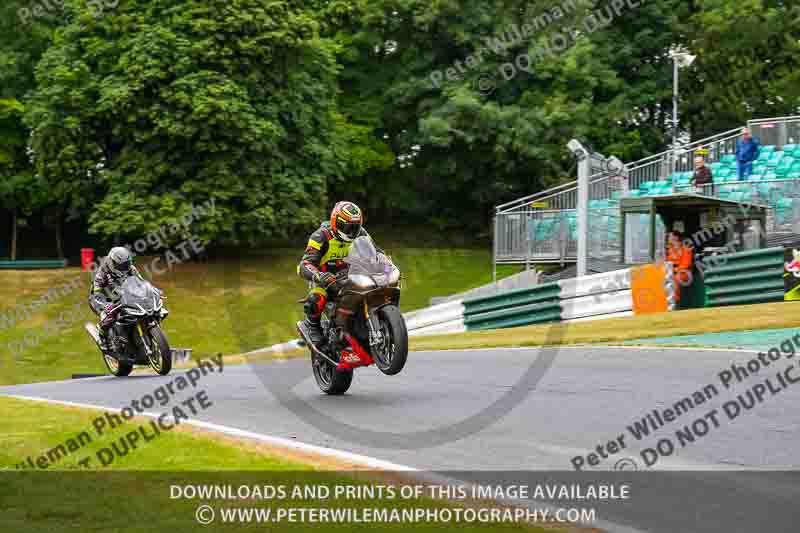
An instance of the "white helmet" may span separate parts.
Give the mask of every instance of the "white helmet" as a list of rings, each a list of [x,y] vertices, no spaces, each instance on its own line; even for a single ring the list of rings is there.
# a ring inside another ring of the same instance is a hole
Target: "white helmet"
[[[128,249],[124,247],[113,247],[108,254],[108,259],[110,267],[115,273],[122,275],[126,275],[131,272],[131,267],[133,263],[133,259],[132,255]]]

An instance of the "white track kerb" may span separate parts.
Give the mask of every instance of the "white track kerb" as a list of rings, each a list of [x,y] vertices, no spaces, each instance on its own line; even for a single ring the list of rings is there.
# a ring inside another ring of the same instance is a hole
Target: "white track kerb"
[[[194,420],[180,421],[180,425],[187,425],[212,431],[231,436],[255,440],[274,446],[316,455],[322,457],[340,460],[352,465],[370,469],[377,469],[393,471],[416,472],[414,468],[385,461],[367,456],[352,453],[271,436],[213,423]],[[121,408],[111,407],[21,395],[6,395],[10,397],[25,400],[117,413],[121,413]],[[148,412],[141,412],[136,415],[157,419],[164,413]]]

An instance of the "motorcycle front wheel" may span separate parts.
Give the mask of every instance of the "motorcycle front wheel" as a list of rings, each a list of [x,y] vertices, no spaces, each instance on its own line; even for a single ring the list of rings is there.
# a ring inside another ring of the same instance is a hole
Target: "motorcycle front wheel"
[[[165,335],[159,326],[153,326],[145,336],[150,338],[144,340],[149,346],[151,352],[148,361],[151,367],[160,375],[166,375],[171,371],[172,365],[172,361],[171,350]]]
[[[405,322],[399,308],[393,305],[387,305],[378,310],[378,315],[383,342],[381,345],[372,348],[375,363],[379,370],[387,375],[396,375],[403,369],[406,363],[408,354],[408,334]]]

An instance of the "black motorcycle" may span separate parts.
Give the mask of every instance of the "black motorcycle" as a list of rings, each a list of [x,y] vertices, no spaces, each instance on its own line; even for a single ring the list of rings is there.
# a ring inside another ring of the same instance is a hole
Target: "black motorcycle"
[[[86,324],[86,329],[101,351],[105,365],[114,376],[123,377],[129,375],[135,365],[148,365],[160,375],[168,375],[172,366],[171,350],[166,337],[160,326],[169,313],[163,306],[163,294],[148,282],[132,275],[124,281],[118,292],[119,300],[112,311],[117,313],[116,323],[109,330],[109,343],[110,348],[107,352],[102,349],[97,328],[94,324]]]
[[[347,257],[343,260],[346,265],[337,275],[337,283],[328,291],[331,298],[325,307],[322,325],[325,341],[323,346],[317,346],[312,343],[304,322],[297,322],[298,331],[311,352],[312,368],[316,382],[322,391],[331,395],[340,395],[345,393],[351,385],[354,369],[375,364],[380,371],[387,375],[396,375],[404,368],[408,355],[408,335],[405,322],[399,308],[400,292],[400,271],[385,254],[378,252],[370,237],[361,237],[354,240]]]

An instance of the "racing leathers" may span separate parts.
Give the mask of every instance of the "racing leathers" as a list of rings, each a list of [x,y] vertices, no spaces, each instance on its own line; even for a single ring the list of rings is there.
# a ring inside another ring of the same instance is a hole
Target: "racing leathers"
[[[117,310],[115,306],[119,299],[119,289],[127,277],[134,276],[143,279],[137,268],[131,264],[129,272],[124,273],[118,272],[113,269],[107,260],[97,270],[91,288],[89,299],[89,305],[91,309],[99,318],[99,331],[102,343],[107,346],[108,331],[116,320]]]
[[[314,284],[305,301],[304,310],[306,317],[306,324],[313,343],[320,344],[324,341],[320,323],[322,313],[329,298],[329,290],[336,282],[336,274],[348,265],[344,262],[353,243],[336,238],[329,223],[325,222],[310,236],[302,259],[297,269],[299,275],[304,279]],[[367,231],[362,227],[357,237],[369,237]]]

